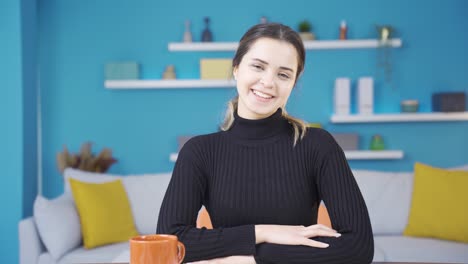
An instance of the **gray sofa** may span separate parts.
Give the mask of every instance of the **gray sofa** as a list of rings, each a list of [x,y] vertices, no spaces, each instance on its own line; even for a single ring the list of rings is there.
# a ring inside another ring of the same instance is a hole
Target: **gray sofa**
[[[374,233],[375,245],[374,261],[409,262],[431,262],[468,263],[468,244],[454,242],[435,239],[410,237],[404,236],[402,234],[407,222],[411,199],[413,176],[412,172],[387,172],[363,170],[353,170],[356,179],[366,201],[369,211]],[[104,246],[89,250],[83,248],[79,240],[74,241],[75,246],[59,257],[55,257],[44,247],[43,239],[38,231],[36,220],[32,217],[22,220],[19,224],[20,264],[53,264],[76,263],[121,262],[129,262],[128,242],[121,243]],[[147,233],[155,229],[156,221],[156,213],[147,212],[158,212],[160,204],[155,201],[161,202],[170,174],[156,174],[143,177],[136,175],[124,177],[124,185],[128,194],[137,227],[141,233]],[[66,170],[66,177],[71,177],[86,181],[100,182],[112,180],[121,176],[98,175],[72,170]],[[68,193],[67,185],[65,194],[51,202],[60,201],[74,205]],[[144,197],[145,190],[151,190],[155,194],[151,197],[151,201],[145,202],[149,198]],[[81,234],[76,224],[69,227],[76,234]]]
[[[373,229],[375,246],[374,261],[401,262],[431,262],[454,263],[468,263],[468,244],[437,239],[403,236],[403,231],[406,226],[409,214],[410,208],[413,184],[413,172],[386,172],[362,170],[352,170],[366,202],[369,212]],[[468,166],[457,168],[457,169],[468,170]]]

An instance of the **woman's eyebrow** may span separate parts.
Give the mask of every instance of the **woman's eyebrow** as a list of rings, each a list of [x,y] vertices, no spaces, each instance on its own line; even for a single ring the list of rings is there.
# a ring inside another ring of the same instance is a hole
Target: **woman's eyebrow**
[[[269,63],[261,59],[257,58],[253,58],[253,60],[260,62],[264,64],[268,65]],[[290,68],[282,66],[281,66],[278,68],[289,71],[293,73],[294,73],[294,70]]]

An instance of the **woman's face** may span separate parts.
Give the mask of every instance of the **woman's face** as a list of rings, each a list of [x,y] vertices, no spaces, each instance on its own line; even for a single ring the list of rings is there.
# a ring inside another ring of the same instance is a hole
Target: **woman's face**
[[[237,90],[239,95],[238,108],[238,115],[243,118],[250,119],[260,119],[265,118],[273,114],[279,108],[285,106],[295,83],[298,60],[296,51],[293,45],[286,42],[268,38],[260,38],[251,46],[249,51],[244,56],[238,66],[234,68],[233,73],[237,81]]]

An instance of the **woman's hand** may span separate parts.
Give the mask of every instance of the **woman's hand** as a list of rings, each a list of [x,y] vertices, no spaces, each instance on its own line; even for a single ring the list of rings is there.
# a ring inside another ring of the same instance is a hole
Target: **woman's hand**
[[[341,235],[334,230],[330,228],[320,224],[308,226],[298,226],[276,225],[255,225],[256,244],[263,243],[267,243],[289,245],[301,245],[313,247],[324,248],[328,247],[328,244],[308,239],[311,238],[320,236],[325,237],[340,237]]]
[[[206,260],[188,263],[189,264],[256,264],[255,260],[253,256],[228,256],[228,257],[212,259],[210,260]]]

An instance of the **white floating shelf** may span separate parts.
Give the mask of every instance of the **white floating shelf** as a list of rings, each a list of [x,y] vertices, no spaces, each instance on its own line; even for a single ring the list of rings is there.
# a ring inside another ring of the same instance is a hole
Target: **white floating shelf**
[[[191,43],[169,43],[168,46],[168,50],[171,51],[234,51],[236,50],[238,46],[238,42],[193,42]]]
[[[222,88],[235,87],[236,83],[234,80],[210,80],[188,79],[182,79],[178,80],[109,80],[105,81],[105,87],[109,89],[132,89],[136,88],[141,89],[154,89],[177,88]]]
[[[364,39],[362,40],[322,40],[304,41],[304,45],[306,50],[322,49],[349,49],[372,48],[376,48],[380,46],[387,46],[396,48],[402,46],[402,42],[401,39],[392,39],[386,42],[384,42],[374,39]],[[191,43],[168,43],[168,51],[235,51],[238,46],[238,42],[193,42]]]
[[[345,155],[348,160],[371,160],[379,159],[377,160],[386,159],[402,159],[404,155],[403,151],[397,150],[383,150],[379,151],[344,151]]]
[[[402,159],[404,155],[403,151],[397,150],[383,150],[379,151],[344,151],[345,155],[348,160],[372,160],[376,159],[380,160],[385,159]],[[179,153],[171,153],[169,157],[170,161],[175,162],[177,160],[178,154]]]
[[[410,113],[388,114],[359,115],[334,115],[330,118],[332,123],[359,123],[382,122],[431,122],[454,121],[468,121],[468,112],[446,113],[441,113]]]
[[[401,39],[393,39],[386,42],[382,42],[378,40],[372,39],[366,39],[364,40],[330,40],[304,41],[304,45],[306,49],[350,49],[373,48],[377,48],[380,46],[386,46],[396,48],[401,47],[402,43]]]

